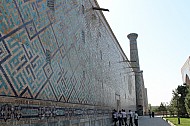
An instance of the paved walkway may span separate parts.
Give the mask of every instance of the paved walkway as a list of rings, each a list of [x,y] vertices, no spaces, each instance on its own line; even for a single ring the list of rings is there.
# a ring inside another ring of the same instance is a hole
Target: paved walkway
[[[167,122],[160,117],[151,118],[147,116],[143,116],[141,117],[140,115],[139,120],[139,126],[170,126]]]

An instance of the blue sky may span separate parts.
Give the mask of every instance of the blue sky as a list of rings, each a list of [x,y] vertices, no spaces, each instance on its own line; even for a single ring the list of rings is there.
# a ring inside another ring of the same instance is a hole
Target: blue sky
[[[190,4],[190,0],[97,0],[100,6],[100,7],[109,9],[111,12],[103,12],[112,29],[128,58],[130,58],[129,51],[129,41],[126,36],[130,33],[137,33],[139,36],[137,40],[139,55],[140,66],[143,71],[144,75],[144,79],[145,85],[148,90],[148,98],[149,102],[153,105],[160,105],[161,102],[169,102],[172,97],[172,91],[179,85],[183,85],[181,73],[181,68],[187,59],[190,54]]]

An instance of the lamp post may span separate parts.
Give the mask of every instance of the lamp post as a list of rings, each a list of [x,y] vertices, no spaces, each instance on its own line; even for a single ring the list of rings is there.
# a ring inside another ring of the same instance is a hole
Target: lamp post
[[[181,96],[181,94],[176,95],[178,96],[177,99],[177,108],[178,120],[178,124],[180,124],[180,120],[179,109],[179,99]]]

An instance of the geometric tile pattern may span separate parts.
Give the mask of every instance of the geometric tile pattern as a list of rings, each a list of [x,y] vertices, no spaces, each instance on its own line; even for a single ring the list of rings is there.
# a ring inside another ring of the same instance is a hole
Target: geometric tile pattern
[[[100,115],[102,116],[116,106],[115,94],[121,94],[121,107],[126,108],[130,106],[135,106],[135,102],[134,79],[127,80],[122,78],[129,78],[127,74],[121,74],[130,70],[122,69],[130,64],[124,63],[117,63],[125,58],[125,56],[101,14],[97,11],[92,10],[92,4],[95,5],[94,1],[84,0],[55,0],[53,4],[48,7],[46,0],[2,0],[0,3],[0,109],[1,113],[0,117],[0,121],[4,120],[5,122],[16,119],[18,121],[22,119],[37,118],[43,119],[43,118],[63,116],[86,115],[90,116],[91,114]],[[5,102],[1,99],[8,99],[10,98],[21,99],[40,100],[44,101],[44,105],[34,104],[29,107],[28,103]],[[60,107],[56,105],[47,106],[49,101],[58,103],[77,104],[80,106],[71,109],[65,107]],[[82,105],[109,107],[109,109],[100,109],[87,108],[90,110],[85,110]],[[127,84],[131,82],[129,87]]]

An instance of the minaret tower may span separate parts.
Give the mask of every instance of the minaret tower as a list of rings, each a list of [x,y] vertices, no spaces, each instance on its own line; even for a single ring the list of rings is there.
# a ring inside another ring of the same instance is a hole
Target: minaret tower
[[[143,78],[142,71],[140,71],[139,58],[138,54],[137,41],[138,34],[134,33],[132,33],[127,36],[130,41],[130,62],[134,72],[135,76],[135,80],[136,96],[136,100],[137,110],[139,115],[143,115],[144,101],[144,83]]]
[[[134,33],[132,33],[127,36],[130,41],[130,57],[131,65],[134,69],[136,71],[140,71],[139,59],[138,55],[137,40],[136,40],[138,36],[138,34]]]

